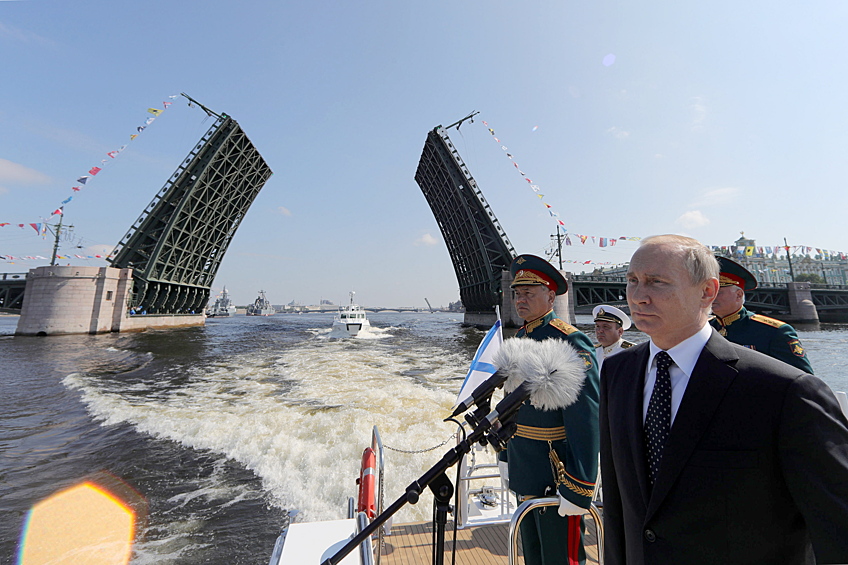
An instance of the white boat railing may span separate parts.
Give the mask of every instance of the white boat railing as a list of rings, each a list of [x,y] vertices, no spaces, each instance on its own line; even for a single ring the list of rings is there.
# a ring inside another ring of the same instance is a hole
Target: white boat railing
[[[508,539],[508,561],[509,565],[515,565],[519,563],[518,556],[518,541],[519,527],[522,520],[534,509],[549,507],[559,507],[559,497],[545,497],[527,500],[520,505],[510,520]],[[593,501],[587,511],[591,516],[594,521],[597,535],[598,559],[599,565],[603,565],[603,547],[604,539],[603,522],[599,510]]]
[[[360,565],[374,565],[374,555],[371,537],[367,537],[359,546]],[[359,512],[356,517],[356,534],[359,534],[370,522],[366,512]],[[379,564],[379,553],[378,551],[377,560],[377,564]],[[381,538],[378,534],[378,539],[382,539]]]
[[[288,511],[288,523],[278,536],[269,561],[269,565],[279,565],[288,532],[290,526],[293,521],[297,511]]]
[[[372,431],[371,448],[376,455],[377,465],[377,488],[376,515],[379,516],[384,511],[384,471],[385,467],[384,450],[378,427],[374,425]],[[383,548],[384,536],[389,534],[391,526],[391,519],[385,523],[383,527],[378,529],[377,534],[377,550],[376,565],[380,565],[380,558]]]
[[[459,501],[457,516],[457,528],[462,529],[469,526],[488,525],[504,523],[509,521],[517,505],[512,501],[507,480],[500,474],[498,463],[477,463],[477,456],[488,451],[486,447],[475,445],[470,452],[463,457],[460,463],[459,496]],[[484,497],[495,498],[498,513],[478,511],[478,516],[472,516],[472,509],[482,508]],[[484,485],[478,488],[472,488],[472,482],[490,480],[498,484],[490,485]],[[481,502],[481,507],[477,507],[473,500],[476,495]]]

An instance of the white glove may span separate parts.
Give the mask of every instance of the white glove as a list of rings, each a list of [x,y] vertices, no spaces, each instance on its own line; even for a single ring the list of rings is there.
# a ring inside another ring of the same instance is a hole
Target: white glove
[[[498,461],[498,467],[500,475],[507,485],[508,486],[509,479],[508,466],[508,462]]]
[[[580,507],[565,499],[558,491],[557,495],[559,500],[558,514],[562,517],[569,515],[581,515],[585,513],[586,509]]]

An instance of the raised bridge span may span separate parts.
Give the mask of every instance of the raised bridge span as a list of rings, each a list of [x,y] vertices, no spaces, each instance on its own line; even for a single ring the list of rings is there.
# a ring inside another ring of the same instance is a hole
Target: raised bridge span
[[[272,171],[237,122],[227,114],[218,114],[199,104],[215,121],[121,239],[107,261],[112,267],[38,267],[25,274],[0,275],[0,311],[22,314],[16,331],[20,334],[92,333],[203,324],[204,310],[209,300],[211,286],[224,255],[242,220]]]
[[[434,215],[448,249],[458,281],[461,300],[466,309],[465,322],[470,325],[489,326],[495,321],[495,308],[499,307],[507,326],[519,323],[511,316],[512,306],[509,299],[508,270],[516,252],[477,183],[446,132],[472,118],[474,113],[447,127],[438,126],[428,133],[415,177]],[[762,284],[757,290],[746,292],[746,306],[753,311],[789,320],[797,319],[799,296],[809,301],[822,321],[848,321],[848,285],[818,285],[807,283]],[[585,275],[568,275],[570,290],[562,300],[571,320],[576,312],[587,313],[597,304],[626,305],[625,278]],[[558,303],[557,312],[563,312]]]

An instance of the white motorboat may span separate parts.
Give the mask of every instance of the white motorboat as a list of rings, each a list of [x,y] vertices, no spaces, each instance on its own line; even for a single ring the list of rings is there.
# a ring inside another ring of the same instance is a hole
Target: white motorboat
[[[364,310],[354,302],[354,298],[355,292],[350,292],[350,303],[345,307],[340,307],[333,321],[332,330],[334,334],[341,334],[346,337],[354,337],[365,328],[370,328],[370,323],[367,318]]]

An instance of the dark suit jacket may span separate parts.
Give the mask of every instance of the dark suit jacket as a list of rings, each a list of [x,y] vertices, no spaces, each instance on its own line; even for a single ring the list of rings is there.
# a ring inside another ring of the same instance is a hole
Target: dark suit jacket
[[[767,564],[848,563],[848,425],[830,388],[817,378],[760,353],[732,344],[714,331],[695,366],[671,430],[654,488],[649,490],[644,449],[642,413],[644,378],[649,352],[647,342],[606,359],[602,367],[600,408],[601,428],[601,464],[605,534],[605,563],[612,565]]]

